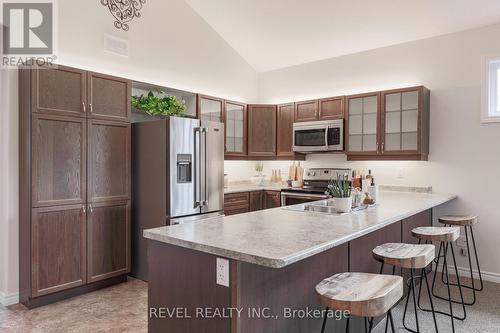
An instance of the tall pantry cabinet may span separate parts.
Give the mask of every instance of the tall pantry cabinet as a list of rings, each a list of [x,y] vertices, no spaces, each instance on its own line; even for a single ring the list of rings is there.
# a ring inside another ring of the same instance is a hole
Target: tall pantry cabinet
[[[62,66],[51,68],[19,69],[19,112],[20,230],[20,301],[29,307],[33,307],[125,280],[130,268],[130,101],[131,84],[128,80]]]

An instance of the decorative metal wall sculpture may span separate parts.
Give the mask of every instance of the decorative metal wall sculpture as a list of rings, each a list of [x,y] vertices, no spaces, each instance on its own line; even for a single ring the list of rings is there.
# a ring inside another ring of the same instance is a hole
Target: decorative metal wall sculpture
[[[142,5],[147,1],[145,0],[101,0],[101,4],[108,7],[109,10],[115,19],[114,26],[118,29],[122,29],[125,31],[129,31],[129,26],[128,24],[132,19],[141,17],[140,10],[142,9]]]

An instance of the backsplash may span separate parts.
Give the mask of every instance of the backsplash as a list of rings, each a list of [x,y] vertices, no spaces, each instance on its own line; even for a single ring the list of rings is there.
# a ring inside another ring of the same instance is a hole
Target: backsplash
[[[362,169],[366,174],[370,168],[377,184],[406,185],[411,185],[423,187],[433,185],[430,175],[435,164],[431,162],[413,161],[367,161],[357,162],[347,161],[345,155],[341,154],[313,154],[307,156],[306,161],[300,161],[301,166],[308,168],[321,167],[333,167],[357,169]],[[229,175],[229,181],[238,181],[247,180],[256,173],[255,168],[256,161],[225,161],[225,173]],[[289,167],[292,161],[264,161],[264,175],[270,178],[272,169],[280,169],[283,179],[287,179]]]

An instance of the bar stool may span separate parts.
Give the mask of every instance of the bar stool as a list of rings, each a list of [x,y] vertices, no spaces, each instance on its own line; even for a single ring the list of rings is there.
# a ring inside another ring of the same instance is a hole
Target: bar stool
[[[474,235],[472,227],[478,223],[477,217],[472,215],[448,215],[440,217],[438,221],[446,226],[454,226],[463,227],[465,232],[469,265],[471,282],[472,286],[466,285],[462,285],[462,287],[467,289],[472,290],[473,298],[472,302],[466,302],[465,305],[474,305],[476,302],[476,291],[482,291],[484,286],[483,285],[482,275],[479,263],[477,250],[476,247]],[[480,281],[480,287],[476,288],[474,281],[472,264],[470,247],[468,231],[468,227],[472,238],[472,243],[474,251],[475,259]],[[458,285],[454,283],[450,284],[454,286]],[[444,284],[443,274],[442,275],[442,280]]]
[[[441,255],[440,250],[437,257],[436,268],[434,272],[432,287],[434,297],[444,300],[449,302],[450,313],[448,313],[436,310],[435,311],[422,308],[420,304],[421,285],[419,291],[419,299],[418,306],[422,311],[433,312],[448,316],[451,318],[452,327],[452,331],[455,332],[454,319],[461,320],[466,320],[466,312],[463,295],[458,272],[454,251],[453,244],[458,238],[460,234],[460,229],[457,227],[419,227],[412,230],[412,235],[418,239],[420,244],[423,240],[427,244],[435,241],[440,243],[440,249],[444,248],[443,263],[443,269],[446,273],[446,281],[449,281],[448,264],[447,260],[448,248],[451,249],[455,272],[457,277],[457,284],[460,294],[463,313],[463,317],[456,316],[453,314],[452,297],[451,298],[450,283],[447,284],[448,298],[441,297],[434,294],[435,281]]]
[[[373,327],[373,318],[382,315],[387,314],[387,321],[391,323],[392,332],[396,332],[394,326],[391,310],[394,306],[401,298],[403,294],[403,278],[398,276],[364,273],[339,273],[320,282],[315,289],[319,297],[320,302],[325,305],[327,311],[331,310],[350,311],[350,314],[355,316],[364,317],[366,326],[366,318],[371,318],[370,322],[369,333]],[[325,314],[321,332],[324,333],[326,327],[327,317]],[[350,317],[347,317],[346,332],[349,332],[349,325]]]
[[[381,262],[380,272],[382,272],[385,264],[393,265],[393,275],[396,267],[410,270],[411,279],[410,284],[410,291],[413,297],[416,325],[416,331],[407,327],[405,322],[408,305],[410,297],[410,292],[408,295],[406,301],[403,318],[403,325],[405,329],[411,332],[420,332],[417,303],[415,288],[415,270],[421,269],[421,273],[425,280],[432,310],[435,329],[438,333],[438,327],[431,294],[431,290],[427,276],[426,267],[431,264],[435,257],[435,245],[395,243],[386,243],[373,249],[373,256],[376,260]]]

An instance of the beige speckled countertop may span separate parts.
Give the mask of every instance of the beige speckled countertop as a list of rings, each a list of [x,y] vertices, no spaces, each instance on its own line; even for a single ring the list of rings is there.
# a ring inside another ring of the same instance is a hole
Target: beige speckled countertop
[[[195,222],[144,230],[144,237],[154,240],[216,255],[268,267],[280,268],[322,252],[401,220],[452,200],[457,197],[451,194],[419,193],[381,191],[378,206],[344,215],[331,215],[319,213],[287,210],[282,207],[230,216],[216,217],[199,222]]]

